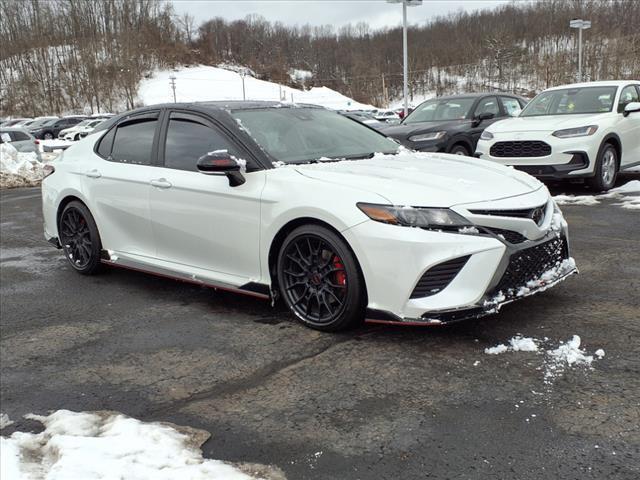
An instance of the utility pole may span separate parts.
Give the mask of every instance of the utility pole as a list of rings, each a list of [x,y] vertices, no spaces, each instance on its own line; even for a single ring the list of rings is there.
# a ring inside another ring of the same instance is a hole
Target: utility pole
[[[174,103],[177,103],[176,98],[176,85],[175,80],[176,82],[176,78],[173,74],[169,77],[170,81],[170,85],[172,89],[173,93],[173,99]]]
[[[242,81],[243,99],[244,100],[246,100],[245,80],[246,73],[245,72],[241,72],[240,74]]]
[[[570,22],[570,28],[577,28],[579,32],[578,35],[579,39],[578,40],[578,82],[582,82],[583,79],[582,74],[582,31],[591,28],[591,21],[580,19],[572,19]]]

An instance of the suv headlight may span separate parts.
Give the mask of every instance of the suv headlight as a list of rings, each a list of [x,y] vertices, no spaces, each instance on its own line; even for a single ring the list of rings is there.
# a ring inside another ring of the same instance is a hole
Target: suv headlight
[[[413,142],[429,141],[434,140],[438,140],[442,138],[446,135],[446,131],[439,131],[437,132],[432,132],[421,134],[416,135],[409,137],[409,140]]]
[[[480,138],[482,140],[490,140],[494,138],[494,135],[490,132],[486,130],[484,130],[481,135]]]
[[[554,131],[552,135],[558,138],[570,138],[593,135],[597,131],[598,127],[597,125],[592,125],[588,126]]]
[[[383,205],[378,204],[358,203],[357,207],[371,219],[380,222],[389,224],[413,227],[437,229],[469,226],[473,225],[463,217],[451,210],[446,208],[437,208]]]

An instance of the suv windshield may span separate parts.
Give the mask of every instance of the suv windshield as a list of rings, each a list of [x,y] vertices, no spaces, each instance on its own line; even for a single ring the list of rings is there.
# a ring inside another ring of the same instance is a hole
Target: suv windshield
[[[403,123],[405,124],[410,123],[458,120],[467,118],[470,110],[474,102],[474,98],[458,98],[454,99],[435,99],[425,102],[420,105],[410,114],[406,118]]]
[[[587,87],[562,89],[543,92],[533,99],[520,114],[520,117],[577,114],[605,113],[612,110],[617,87],[611,86],[605,86],[601,87]]]
[[[396,154],[400,146],[395,142],[360,124],[331,111],[318,108],[279,108],[236,110],[231,113],[262,148],[277,160],[287,163],[303,163],[341,159],[354,159],[369,158],[378,152],[389,154]]]

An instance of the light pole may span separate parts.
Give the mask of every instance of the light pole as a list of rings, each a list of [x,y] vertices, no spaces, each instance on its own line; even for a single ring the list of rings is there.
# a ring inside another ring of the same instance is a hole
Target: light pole
[[[173,100],[175,104],[176,102],[176,82],[175,84],[176,79],[175,75],[172,75],[169,77],[170,81],[170,85],[172,89],[173,93]]]
[[[387,0],[388,3],[402,3],[403,7],[403,86],[404,108],[404,116],[408,115],[408,52],[407,29],[407,6],[418,6],[422,4],[422,0]]]
[[[570,28],[574,28],[578,29],[579,34],[578,47],[578,81],[581,82],[582,80],[582,31],[591,28],[591,21],[580,19],[572,19],[570,22]]]

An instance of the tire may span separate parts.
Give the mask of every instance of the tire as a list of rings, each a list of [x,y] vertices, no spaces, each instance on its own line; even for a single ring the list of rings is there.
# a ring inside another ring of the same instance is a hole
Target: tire
[[[83,275],[91,275],[99,272],[103,267],[100,261],[100,257],[102,246],[97,226],[88,208],[79,201],[73,201],[66,205],[60,216],[58,228],[60,242],[67,260],[74,270]]]
[[[79,141],[80,139],[80,138],[79,134],[76,134],[75,136],[74,134],[73,141]]]
[[[614,186],[616,181],[619,167],[619,160],[617,152],[614,146],[610,143],[604,143],[601,147],[598,153],[593,177],[587,180],[587,184],[592,190],[600,192],[609,190]]]
[[[458,155],[469,156],[471,155],[466,146],[462,144],[456,144],[451,148],[450,153],[453,154]]]
[[[285,239],[280,249],[277,262],[277,276],[281,295],[290,310],[305,325],[318,330],[334,332],[354,327],[363,321],[366,304],[366,292],[364,280],[354,255],[344,240],[327,228],[311,224],[296,228]]]
[[[43,139],[46,140],[52,140],[54,137],[52,133],[50,132],[45,132],[43,135]]]

